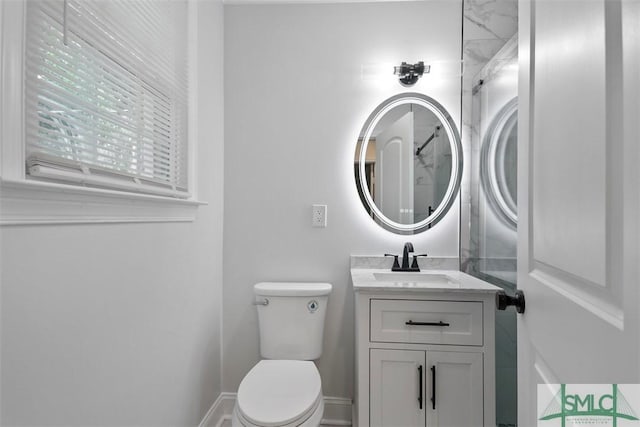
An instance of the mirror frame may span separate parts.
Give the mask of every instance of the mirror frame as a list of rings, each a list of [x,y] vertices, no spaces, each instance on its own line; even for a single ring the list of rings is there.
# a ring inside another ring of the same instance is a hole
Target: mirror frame
[[[450,115],[443,106],[432,98],[419,93],[410,92],[399,94],[387,99],[377,106],[375,110],[370,114],[361,130],[362,140],[357,157],[359,163],[357,170],[358,178],[364,199],[359,196],[362,202],[367,204],[364,209],[369,208],[375,222],[387,230],[399,234],[417,234],[429,228],[443,218],[453,204],[460,188],[463,164],[463,156],[461,138],[456,126]],[[395,107],[411,103],[421,105],[430,111],[440,120],[448,137],[451,148],[451,174],[446,192],[443,199],[431,215],[419,222],[411,224],[402,224],[391,220],[381,212],[375,203],[367,185],[365,168],[367,147],[372,134],[377,124],[386,113]]]
[[[504,136],[504,131],[517,125],[518,100],[515,96],[499,110],[490,124],[483,138],[480,157],[480,173],[481,183],[486,194],[489,204],[498,217],[507,225],[513,229],[517,228],[517,200],[512,200],[511,195],[507,195],[508,190],[504,188],[505,184],[504,167],[502,166],[507,140]]]

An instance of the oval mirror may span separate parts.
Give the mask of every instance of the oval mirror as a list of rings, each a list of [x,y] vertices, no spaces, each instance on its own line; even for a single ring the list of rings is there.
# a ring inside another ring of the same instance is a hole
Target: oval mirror
[[[443,217],[454,202],[460,183],[462,168],[462,149],[459,134],[451,117],[443,107],[430,97],[416,93],[405,93],[390,98],[379,105],[367,119],[360,134],[356,148],[355,160],[356,183],[361,201],[368,214],[380,225],[390,231],[401,234],[415,234],[431,227]]]
[[[489,126],[482,142],[480,168],[481,182],[492,210],[508,225],[515,228],[517,224],[517,121],[518,112],[517,98],[514,98],[501,108]]]

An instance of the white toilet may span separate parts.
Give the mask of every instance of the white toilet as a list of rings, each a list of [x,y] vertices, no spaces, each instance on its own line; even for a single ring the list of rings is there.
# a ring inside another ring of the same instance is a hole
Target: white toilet
[[[328,298],[333,285],[326,283],[290,283],[267,282],[255,284],[254,289],[258,311],[261,355],[265,360],[261,360],[249,371],[240,384],[232,418],[232,427],[290,427],[297,426],[306,427],[319,426],[324,408],[320,375],[312,360],[319,358],[322,352],[324,323]]]

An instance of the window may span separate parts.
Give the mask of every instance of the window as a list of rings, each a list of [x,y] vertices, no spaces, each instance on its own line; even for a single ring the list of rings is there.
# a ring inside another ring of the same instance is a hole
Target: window
[[[187,136],[188,75],[187,58],[187,5],[185,1],[163,0],[29,0],[26,5],[24,130],[26,174],[29,179],[76,184],[86,186],[181,198],[189,198]]]

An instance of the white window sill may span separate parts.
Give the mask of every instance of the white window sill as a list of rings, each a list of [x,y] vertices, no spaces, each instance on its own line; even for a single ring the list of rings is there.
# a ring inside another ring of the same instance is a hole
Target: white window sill
[[[189,222],[195,220],[198,206],[207,204],[206,202],[140,194],[60,184],[23,180],[1,180],[0,185],[0,225],[51,224],[156,222]]]

